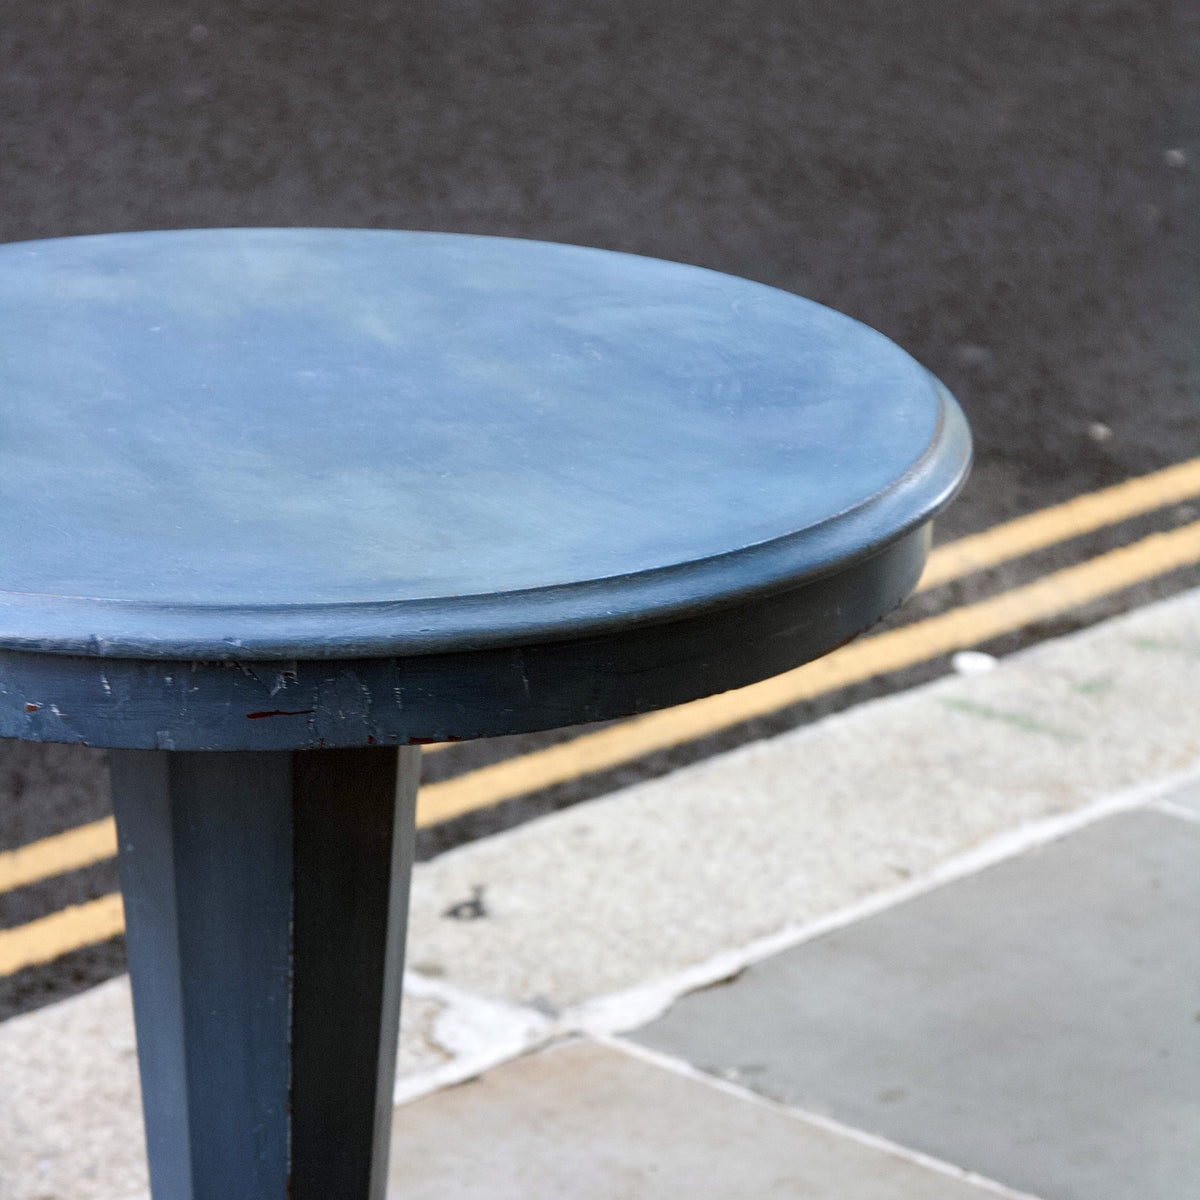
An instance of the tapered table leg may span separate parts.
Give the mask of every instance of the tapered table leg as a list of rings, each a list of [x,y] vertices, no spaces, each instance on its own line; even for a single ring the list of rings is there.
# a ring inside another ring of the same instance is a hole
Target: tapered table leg
[[[110,751],[153,1200],[382,1200],[384,1194],[420,750],[408,747],[280,752]]]

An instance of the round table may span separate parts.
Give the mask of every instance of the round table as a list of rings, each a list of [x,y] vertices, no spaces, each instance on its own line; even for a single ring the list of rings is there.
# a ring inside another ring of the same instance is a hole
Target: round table
[[[698,268],[586,248],[496,238],[368,230],[229,229],[106,235],[0,246],[0,736],[109,747],[154,1200],[355,1200],[384,1194],[420,743],[537,730],[634,714],[753,682],[821,655],[879,620],[915,587],[927,552],[931,519],[960,488],[970,461],[970,435],[955,401],[929,373],[876,331],[795,295]]]

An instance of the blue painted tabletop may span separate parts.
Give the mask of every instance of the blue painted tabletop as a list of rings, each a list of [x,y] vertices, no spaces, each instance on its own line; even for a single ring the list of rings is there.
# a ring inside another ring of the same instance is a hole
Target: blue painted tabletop
[[[0,246],[0,648],[62,654],[158,658],[247,659],[402,655],[546,641],[674,618],[822,576],[926,523],[962,482],[971,449],[957,404],[927,371],[879,333],[822,306],[776,289],[690,266],[581,247],[485,237],[371,230],[231,229],[105,235]]]

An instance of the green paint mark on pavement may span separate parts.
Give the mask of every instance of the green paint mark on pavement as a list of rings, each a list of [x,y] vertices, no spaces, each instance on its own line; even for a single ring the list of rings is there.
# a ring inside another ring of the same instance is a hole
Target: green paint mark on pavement
[[[1185,655],[1192,658],[1200,658],[1200,646],[1180,639],[1166,639],[1150,637],[1138,637],[1131,640],[1136,648],[1146,650],[1171,652]]]
[[[1007,712],[984,704],[964,699],[951,698],[940,700],[943,707],[952,710],[999,721],[1024,731],[1047,735],[1063,742],[1076,743],[1082,740],[1082,736],[1071,731],[1058,728],[1027,714]]]
[[[1070,685],[1073,691],[1082,695],[1103,695],[1111,691],[1116,684],[1110,676],[1103,676],[1092,679],[1080,681]]]

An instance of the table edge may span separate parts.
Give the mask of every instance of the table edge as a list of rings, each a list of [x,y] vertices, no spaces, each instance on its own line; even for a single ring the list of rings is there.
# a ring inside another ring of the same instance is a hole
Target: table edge
[[[629,628],[671,622],[747,603],[755,597],[803,586],[875,554],[933,518],[961,489],[970,467],[972,451],[969,427],[956,401],[934,376],[928,375],[941,409],[936,431],[922,456],[892,484],[854,507],[795,533],[707,558],[633,574],[521,591],[403,601],[261,607],[158,605],[142,602],[65,597],[0,591],[0,651],[124,659],[242,661],[371,658],[455,653],[604,636]]]

